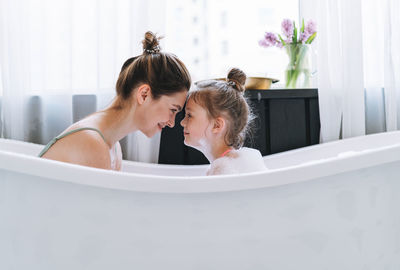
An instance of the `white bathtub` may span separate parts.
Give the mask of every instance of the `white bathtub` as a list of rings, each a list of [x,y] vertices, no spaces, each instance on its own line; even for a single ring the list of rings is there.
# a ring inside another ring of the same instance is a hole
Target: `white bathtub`
[[[377,269],[400,269],[400,131],[350,139],[306,148],[266,157],[265,162],[271,170],[261,173],[226,176],[203,177],[206,166],[170,166],[123,162],[124,172],[113,172],[36,158],[42,146],[0,139],[0,269],[202,269],[319,269]]]

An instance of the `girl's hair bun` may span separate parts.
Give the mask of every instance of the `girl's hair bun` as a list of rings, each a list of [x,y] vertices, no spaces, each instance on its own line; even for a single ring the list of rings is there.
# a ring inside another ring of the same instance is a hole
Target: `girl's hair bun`
[[[243,71],[238,68],[233,68],[228,72],[227,79],[227,83],[231,85],[232,85],[232,87],[238,91],[243,93],[245,90],[246,75]]]
[[[149,31],[148,30],[145,34],[144,39],[142,42],[143,46],[143,52],[144,54],[148,54],[159,53],[161,49],[161,48],[159,45],[159,40],[163,37],[157,37],[153,32]]]

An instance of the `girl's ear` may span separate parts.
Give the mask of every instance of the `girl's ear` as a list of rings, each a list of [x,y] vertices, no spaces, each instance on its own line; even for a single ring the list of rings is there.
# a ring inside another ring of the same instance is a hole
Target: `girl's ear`
[[[214,122],[213,125],[212,132],[215,133],[219,133],[223,131],[225,127],[226,123],[225,119],[221,117],[216,117],[218,118],[215,118],[213,122]]]
[[[149,98],[151,94],[151,90],[149,85],[147,84],[142,84],[138,89],[135,96],[138,103],[138,104],[142,104],[146,101],[145,100]]]

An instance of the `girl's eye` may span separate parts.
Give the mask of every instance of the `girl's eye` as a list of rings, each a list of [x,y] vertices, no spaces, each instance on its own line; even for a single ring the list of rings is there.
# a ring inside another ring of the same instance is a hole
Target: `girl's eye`
[[[177,111],[177,109],[171,109],[172,113],[176,113]]]
[[[186,117],[191,118],[191,114],[189,112],[188,114],[187,112]]]

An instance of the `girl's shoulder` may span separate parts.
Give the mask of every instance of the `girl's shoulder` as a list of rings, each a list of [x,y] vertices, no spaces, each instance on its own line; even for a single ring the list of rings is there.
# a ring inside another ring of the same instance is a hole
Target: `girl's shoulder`
[[[266,169],[261,153],[256,149],[243,147],[239,149],[231,151],[225,156],[217,159],[213,161],[210,165],[207,175],[232,174],[240,173],[257,171]]]
[[[251,148],[245,147],[243,147],[239,149],[234,151],[229,157],[231,160],[230,164],[236,168],[242,172],[250,172],[262,170],[266,169],[263,158],[259,150]]]
[[[233,166],[231,161],[232,159],[226,156],[225,156],[215,160],[211,163],[206,175],[217,175],[231,173],[235,171],[235,167]]]
[[[253,148],[243,147],[239,149],[232,152],[232,156],[231,154],[230,157],[235,158],[262,158],[262,156],[259,150]]]

